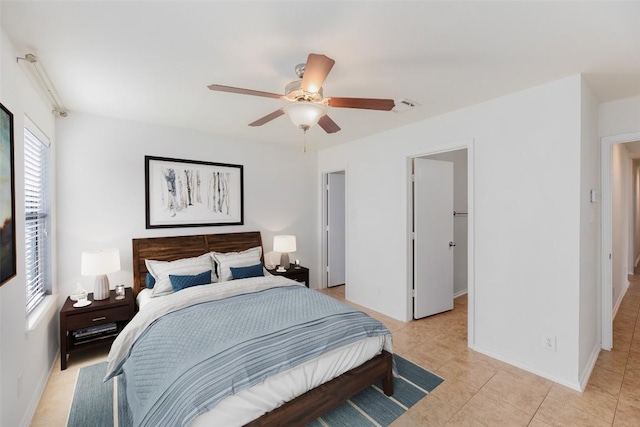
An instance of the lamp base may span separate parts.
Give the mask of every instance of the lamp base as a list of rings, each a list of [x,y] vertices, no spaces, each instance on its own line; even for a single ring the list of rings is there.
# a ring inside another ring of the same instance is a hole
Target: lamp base
[[[110,298],[110,287],[108,278],[106,274],[96,276],[94,284],[94,289],[93,300],[104,300]]]
[[[281,267],[288,270],[290,268],[290,264],[289,257],[288,253],[283,252],[282,254],[281,252],[280,265]]]

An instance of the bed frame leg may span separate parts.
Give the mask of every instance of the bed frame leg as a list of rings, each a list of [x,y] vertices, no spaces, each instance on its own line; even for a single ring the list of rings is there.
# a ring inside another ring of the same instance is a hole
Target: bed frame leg
[[[394,392],[393,377],[393,355],[387,352],[386,355],[390,359],[388,365],[387,363],[387,368],[386,373],[382,380],[383,390],[384,394],[388,396],[392,396]]]

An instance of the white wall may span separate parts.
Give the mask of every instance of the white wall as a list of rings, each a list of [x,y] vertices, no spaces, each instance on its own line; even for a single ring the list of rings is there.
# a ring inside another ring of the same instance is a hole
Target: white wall
[[[311,267],[311,285],[316,287],[318,272],[313,264],[317,258],[317,242],[315,232],[318,225],[318,212],[315,182],[316,153],[288,148],[282,149],[269,145],[232,139],[199,132],[86,115],[70,114],[68,118],[58,121],[58,202],[59,282],[61,298],[66,297],[78,281],[87,290],[92,291],[93,277],[80,276],[80,259],[82,250],[114,247],[120,250],[122,271],[109,275],[112,288],[119,282],[131,287],[132,281],[131,239],[141,237],[261,230],[265,251],[272,251],[273,234],[296,234],[298,251],[291,256],[300,260],[301,264]],[[243,226],[205,227],[146,230],[145,225],[144,155],[237,164],[244,165],[244,204],[245,220]]]
[[[601,347],[601,316],[600,283],[599,232],[601,223],[600,204],[590,202],[591,190],[596,190],[597,194],[601,194],[600,181],[600,147],[598,131],[598,113],[597,102],[592,92],[583,79],[581,87],[581,165],[580,210],[580,310],[579,371],[581,386],[585,386]]]
[[[468,284],[468,215],[460,215],[454,217],[454,241],[456,244],[454,254],[454,297],[461,295],[467,292]],[[458,212],[468,212],[468,195],[467,150],[456,150],[427,156],[426,158],[437,160],[448,161],[453,163],[454,183],[454,210]]]
[[[24,150],[24,118],[27,114],[51,140],[54,159],[56,143],[54,139],[55,122],[51,109],[34,84],[24,63],[16,63],[16,57],[24,55],[25,51],[15,47],[4,31],[0,29],[0,102],[14,114],[14,153],[17,275],[0,287],[0,426],[27,426],[30,422],[58,351],[58,319],[51,310],[31,331],[27,330],[25,283],[24,238]],[[55,227],[52,234],[55,240]],[[55,226],[55,211],[53,221]]]
[[[578,383],[580,258],[580,151],[581,77],[574,76],[340,146],[321,151],[318,156],[319,171],[345,169],[348,175],[347,248],[349,262],[347,298],[397,319],[409,320],[407,260],[408,223],[407,158],[437,150],[438,146],[458,141],[474,140],[474,217],[475,265],[474,277],[475,287],[475,336],[471,337],[475,349],[576,388]],[[543,337],[557,336],[557,351],[546,350]]]
[[[604,103],[599,105],[599,133],[601,137],[640,132],[640,96],[636,96],[620,100]]]

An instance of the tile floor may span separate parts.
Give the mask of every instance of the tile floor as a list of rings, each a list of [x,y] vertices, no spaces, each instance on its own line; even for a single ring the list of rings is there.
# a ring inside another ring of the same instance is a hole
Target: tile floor
[[[473,351],[466,347],[467,315],[466,295],[456,299],[453,311],[410,323],[404,323],[366,309],[362,310],[384,322],[394,335],[394,351],[445,378],[445,382],[393,423],[392,427],[419,426],[528,426],[534,427],[557,426],[640,426],[640,285],[640,276],[630,276],[631,285],[620,307],[614,323],[614,351],[601,353],[585,391],[580,393]],[[107,349],[85,353],[75,353],[69,361],[69,368],[64,371],[59,371],[59,360],[55,365],[30,426],[65,426],[77,373],[82,366],[105,360]],[[344,300],[344,286],[322,291],[338,299]]]

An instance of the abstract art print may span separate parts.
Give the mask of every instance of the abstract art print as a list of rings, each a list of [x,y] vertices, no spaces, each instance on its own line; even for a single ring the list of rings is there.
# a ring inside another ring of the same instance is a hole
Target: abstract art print
[[[194,227],[203,226],[243,225],[243,165],[237,165],[149,156],[145,156],[146,192],[146,228]]]
[[[15,187],[13,142],[14,138],[13,123],[13,114],[0,103],[0,286],[16,275],[16,253],[15,230]]]

